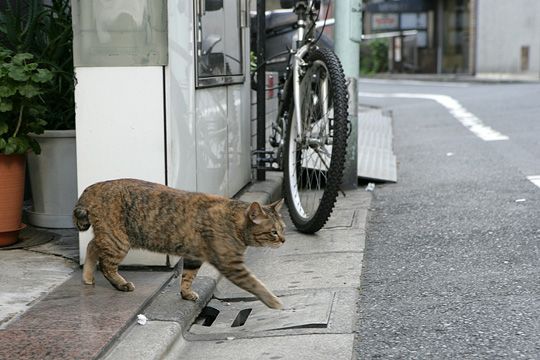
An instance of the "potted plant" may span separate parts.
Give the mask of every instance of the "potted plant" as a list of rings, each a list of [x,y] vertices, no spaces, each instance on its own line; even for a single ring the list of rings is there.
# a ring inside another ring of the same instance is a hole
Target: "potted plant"
[[[0,175],[0,214],[0,246],[5,246],[16,242],[18,232],[23,226],[21,221],[24,190],[25,154],[29,152],[40,153],[39,143],[28,135],[31,133],[42,133],[45,122],[42,117],[46,110],[42,96],[45,86],[52,78],[52,73],[35,62],[33,55],[28,53],[20,53],[16,54],[0,46]]]
[[[27,210],[27,221],[32,225],[51,228],[72,228],[71,212],[77,197],[75,123],[74,89],[75,83],[72,50],[72,30],[70,0],[54,0],[45,2],[41,0],[18,1],[14,7],[7,1],[4,13],[0,19],[0,31],[4,32],[5,41],[9,48],[22,50],[32,53],[52,74],[52,79],[44,89],[42,96],[48,110],[42,115],[45,122],[44,132],[30,136],[41,145],[41,154],[29,153],[27,157],[33,204],[32,209]]]

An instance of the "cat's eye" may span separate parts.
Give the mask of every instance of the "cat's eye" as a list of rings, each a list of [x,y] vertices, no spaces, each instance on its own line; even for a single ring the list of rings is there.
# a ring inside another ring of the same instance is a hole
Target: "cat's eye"
[[[271,235],[274,236],[278,236],[278,232],[274,229],[271,231]]]

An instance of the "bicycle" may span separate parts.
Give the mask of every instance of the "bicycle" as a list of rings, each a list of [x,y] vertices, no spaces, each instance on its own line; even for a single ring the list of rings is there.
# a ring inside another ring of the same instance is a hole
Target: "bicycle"
[[[314,233],[321,229],[329,218],[336,201],[343,174],[348,134],[348,93],[345,78],[339,59],[332,50],[317,47],[321,32],[316,39],[315,25],[320,12],[320,1],[287,1],[281,0],[282,8],[293,8],[297,18],[297,41],[289,51],[289,61],[285,77],[279,83],[280,93],[277,119],[272,126],[272,133],[268,141],[276,150],[272,152],[263,151],[263,161],[272,163],[269,169],[274,170],[272,165],[277,164],[277,170],[283,170],[284,174],[283,190],[291,219],[298,230],[305,233]]]

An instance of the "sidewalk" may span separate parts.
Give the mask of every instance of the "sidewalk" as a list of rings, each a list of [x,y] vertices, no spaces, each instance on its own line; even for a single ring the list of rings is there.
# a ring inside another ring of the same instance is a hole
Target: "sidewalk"
[[[35,359],[90,359],[95,358],[118,359],[184,358],[197,359],[239,359],[268,358],[282,354],[286,358],[305,359],[351,358],[354,332],[356,321],[356,302],[360,277],[365,220],[372,194],[359,189],[340,197],[333,215],[326,227],[317,234],[311,236],[298,233],[289,221],[284,246],[278,249],[260,248],[248,250],[247,263],[251,270],[282,299],[288,310],[282,311],[270,310],[251,296],[222,278],[210,265],[204,265],[194,285],[201,298],[196,303],[180,299],[177,277],[173,271],[157,271],[150,269],[122,270],[136,285],[136,291],[129,293],[117,292],[98,272],[95,287],[82,286],[79,266],[76,233],[73,229],[45,233],[54,236],[52,241],[25,249],[0,250],[0,261],[3,271],[0,281],[2,296],[0,300],[0,358]],[[241,196],[242,200],[268,202],[280,197],[281,174],[270,173],[266,182],[255,183]],[[149,321],[144,326],[137,324],[137,314],[145,314]],[[229,319],[241,316],[241,325],[231,328]],[[220,312],[211,326],[205,326],[212,321],[212,307]],[[252,309],[248,315],[244,309]]]
[[[149,320],[144,326],[133,321],[124,334],[113,344],[105,355],[105,359],[258,359],[352,359],[354,332],[357,325],[356,313],[364,244],[366,219],[372,195],[361,188],[346,193],[346,197],[340,196],[331,219],[324,228],[315,235],[309,235],[298,233],[286,215],[287,209],[282,210],[287,221],[286,242],[280,249],[258,248],[249,248],[246,258],[246,263],[253,273],[280,297],[285,305],[285,310],[279,311],[268,309],[251,295],[233,285],[209,266],[204,267],[193,286],[202,298],[196,303],[187,304],[179,298],[178,280],[173,278],[142,312]]]
[[[122,293],[112,288],[101,274],[97,274],[95,287],[82,286],[77,233],[74,229],[40,229],[28,227],[21,236],[24,240],[11,247],[0,249],[0,265],[2,269],[0,276],[0,358],[35,359],[90,359],[98,356],[133,322],[137,315],[147,304],[175,275],[173,271],[161,271],[154,269],[123,270],[137,286],[136,292]],[[271,173],[265,183],[256,183],[241,195],[243,200],[267,203],[270,199],[279,197],[281,178]],[[180,306],[187,315],[186,322],[200,311],[193,302],[181,300]],[[208,297],[213,292],[209,290]]]

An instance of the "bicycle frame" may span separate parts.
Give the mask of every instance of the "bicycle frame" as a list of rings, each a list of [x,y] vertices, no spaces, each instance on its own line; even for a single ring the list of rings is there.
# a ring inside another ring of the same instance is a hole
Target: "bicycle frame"
[[[270,135],[269,142],[275,149],[274,151],[255,151],[254,153],[261,157],[257,157],[257,163],[261,162],[273,164],[277,164],[277,167],[265,165],[263,169],[267,171],[272,170],[283,170],[283,155],[284,137],[289,121],[294,121],[300,135],[304,132],[302,130],[303,125],[301,112],[300,110],[301,84],[305,69],[309,65],[305,60],[308,55],[315,45],[316,41],[314,38],[316,18],[318,8],[315,4],[320,4],[320,0],[296,0],[294,3],[294,11],[298,19],[296,23],[297,26],[296,35],[293,39],[292,47],[289,51],[289,58],[288,65],[284,79],[280,79],[280,100],[278,109],[277,118],[272,125],[272,134]],[[322,84],[323,88],[322,95],[327,97],[328,91],[328,85],[325,79]],[[293,97],[294,109],[289,108],[290,101],[286,100]],[[294,119],[288,112],[290,111],[295,113]],[[323,106],[326,115],[326,103]]]
[[[294,110],[295,117],[289,121],[295,121],[299,134],[302,134],[302,122],[300,104],[300,85],[303,69],[307,63],[304,60],[312,46],[314,45],[312,37],[315,29],[314,22],[314,0],[308,1],[296,1],[294,10],[298,17],[297,26],[297,32],[296,49],[292,50],[292,63],[287,75],[287,79],[285,83],[283,95],[284,100],[288,96],[292,86],[293,95],[295,107]],[[278,112],[278,116],[283,116],[288,104],[283,101]],[[327,92],[327,84],[324,84],[325,92]],[[292,84],[291,81],[291,70],[292,72]]]

